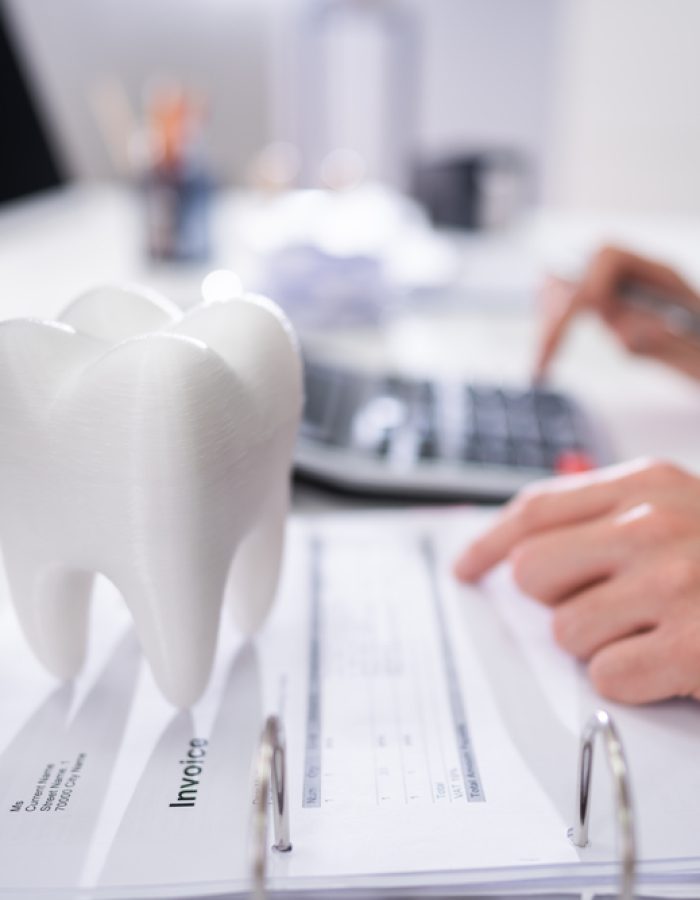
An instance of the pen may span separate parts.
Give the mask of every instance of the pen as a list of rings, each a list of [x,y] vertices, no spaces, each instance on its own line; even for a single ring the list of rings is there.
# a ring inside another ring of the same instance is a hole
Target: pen
[[[696,311],[689,309],[683,300],[658,288],[637,281],[628,281],[622,283],[619,289],[619,294],[624,303],[628,306],[641,311],[650,313],[660,318],[670,332],[679,336],[700,340],[700,310]]]

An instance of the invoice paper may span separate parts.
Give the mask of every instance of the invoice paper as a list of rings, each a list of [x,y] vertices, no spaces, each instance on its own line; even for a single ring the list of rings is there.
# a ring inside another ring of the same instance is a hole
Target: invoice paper
[[[525,890],[535,877],[553,888],[614,873],[615,843],[608,776],[602,761],[597,767],[590,847],[580,850],[569,842],[579,728],[600,700],[591,693],[583,671],[553,645],[546,611],[517,593],[502,570],[477,589],[455,585],[449,570],[455,552],[485,524],[489,513],[462,510],[450,512],[398,512],[298,518],[290,526],[282,591],[270,620],[254,642],[243,643],[225,616],[213,678],[204,698],[189,712],[176,712],[160,696],[139,653],[127,613],[110,584],[102,583],[95,599],[89,658],[85,671],[73,685],[57,685],[30,657],[6,603],[0,621],[0,892],[2,896],[68,896],[170,897],[249,891],[250,818],[257,797],[251,767],[265,716],[275,712],[283,718],[287,736],[293,851],[269,854],[269,879],[273,889],[447,889],[458,884],[481,893],[499,883],[510,891]],[[678,702],[647,710],[613,709],[630,755],[643,856],[653,872],[671,871],[686,878],[700,867],[698,839],[700,715],[695,705]]]

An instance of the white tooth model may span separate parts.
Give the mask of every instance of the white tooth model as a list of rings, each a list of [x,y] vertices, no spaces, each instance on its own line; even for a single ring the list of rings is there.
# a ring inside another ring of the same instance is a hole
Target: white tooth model
[[[17,320],[0,323],[0,540],[14,606],[29,644],[46,667],[59,678],[71,678],[80,670],[85,652],[87,619],[94,573],[104,573],[122,593],[157,683],[168,699],[181,708],[195,702],[206,685],[213,658],[224,596],[229,593],[236,622],[248,634],[261,623],[272,601],[277,582],[289,490],[290,462],[302,404],[301,362],[293,332],[277,306],[255,295],[196,307],[184,315],[166,300],[141,289],[128,287],[98,289],[76,300],[57,321]]]

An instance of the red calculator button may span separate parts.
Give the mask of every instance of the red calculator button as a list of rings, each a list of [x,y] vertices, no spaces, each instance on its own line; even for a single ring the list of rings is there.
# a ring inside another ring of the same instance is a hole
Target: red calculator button
[[[557,474],[573,474],[588,471],[596,467],[592,458],[587,453],[580,451],[570,450],[561,452],[556,459],[554,468]]]

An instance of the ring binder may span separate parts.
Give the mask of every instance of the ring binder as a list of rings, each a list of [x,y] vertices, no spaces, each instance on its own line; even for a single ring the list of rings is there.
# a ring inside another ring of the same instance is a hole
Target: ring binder
[[[609,714],[603,710],[596,710],[584,727],[581,737],[577,779],[575,825],[569,834],[577,847],[586,847],[588,842],[591,783],[595,740],[598,735],[602,736],[610,771],[613,777],[619,838],[621,845],[621,872],[619,896],[621,900],[634,900],[634,892],[636,861],[636,849],[633,812],[628,767],[622,743],[616,727]]]
[[[605,710],[600,709],[593,714],[584,727],[581,736],[577,775],[575,826],[568,832],[575,846],[584,847],[588,845],[592,776],[595,741],[599,734],[603,739],[608,765],[613,778],[618,828],[622,848],[619,900],[634,900],[634,890],[636,866],[636,847],[633,811],[628,767],[621,739],[613,720]],[[261,737],[256,766],[257,802],[253,820],[252,893],[254,900],[266,900],[268,809],[267,797],[271,793],[273,812],[274,850],[287,853],[292,849],[287,798],[286,750],[282,723],[278,716],[270,716],[266,721]]]
[[[286,754],[283,727],[279,716],[268,716],[262,732],[256,766],[256,779],[258,799],[253,818],[253,844],[252,867],[253,897],[257,900],[266,900],[266,878],[268,815],[268,796],[271,792],[273,812],[273,827],[275,840],[272,849],[282,852],[290,852],[291,848],[287,787]]]

